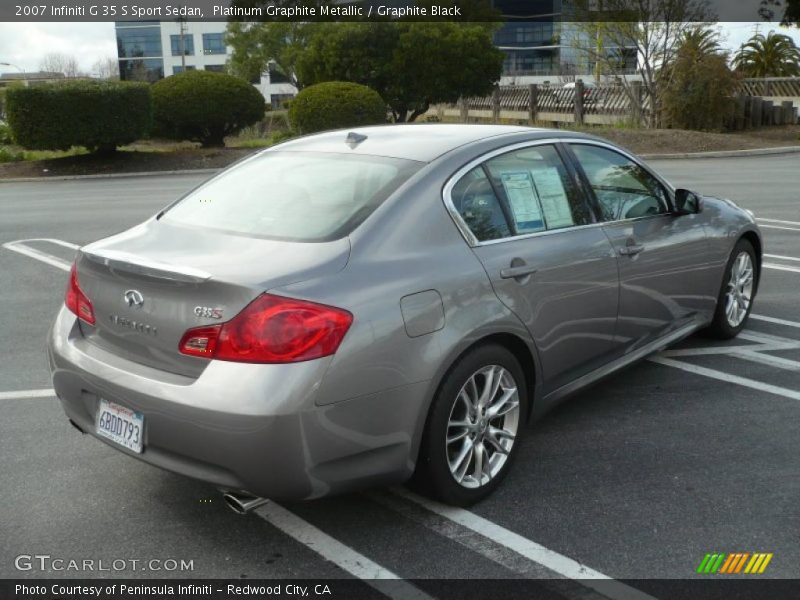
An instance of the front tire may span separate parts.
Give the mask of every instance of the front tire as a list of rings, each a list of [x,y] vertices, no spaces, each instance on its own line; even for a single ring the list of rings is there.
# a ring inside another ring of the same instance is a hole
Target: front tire
[[[755,251],[751,243],[744,239],[740,239],[736,244],[727,263],[713,321],[706,331],[712,337],[719,339],[731,339],[737,336],[746,324],[752,307],[759,276]]]
[[[517,452],[524,427],[527,397],[524,373],[516,357],[504,347],[492,344],[478,347],[462,357],[445,377],[433,402],[423,436],[414,482],[421,491],[444,502],[460,506],[469,506],[491,494],[505,477]]]

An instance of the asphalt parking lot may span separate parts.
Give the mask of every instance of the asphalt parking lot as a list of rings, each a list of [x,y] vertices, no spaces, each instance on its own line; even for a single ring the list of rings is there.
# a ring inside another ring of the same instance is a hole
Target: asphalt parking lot
[[[34,183],[0,183],[0,490],[0,577],[80,577],[93,573],[14,568],[15,557],[24,554],[81,559],[193,560],[193,571],[158,571],[128,566],[112,575],[136,577],[272,578],[287,577],[515,578],[530,577],[641,579],[698,577],[694,571],[708,552],[767,552],[775,554],[762,578],[800,578],[800,470],[800,313],[797,302],[800,285],[800,158],[792,154],[766,157],[651,161],[675,185],[730,198],[756,213],[765,238],[765,266],[750,325],[739,339],[724,343],[694,337],[579,394],[531,427],[513,471],[495,495],[470,510],[441,508],[402,489],[384,489],[307,503],[268,505],[243,518],[227,510],[213,487],[146,466],[72,429],[51,393],[44,350],[46,332],[62,300],[68,267],[76,247],[139,223],[205,177],[185,175]],[[398,594],[422,598],[436,593],[415,581]]]

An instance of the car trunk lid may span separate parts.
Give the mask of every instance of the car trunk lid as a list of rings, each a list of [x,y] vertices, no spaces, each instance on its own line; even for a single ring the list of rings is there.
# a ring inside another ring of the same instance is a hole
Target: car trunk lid
[[[180,337],[190,328],[221,323],[231,319],[256,297],[268,289],[338,272],[346,266],[350,248],[347,237],[333,242],[310,243],[279,241],[172,224],[153,219],[131,230],[82,248],[78,258],[78,284],[93,304],[96,321],[95,325],[80,324],[84,336],[90,343],[124,358],[159,369],[192,377],[198,377],[208,363],[206,359],[182,355],[179,350]]]

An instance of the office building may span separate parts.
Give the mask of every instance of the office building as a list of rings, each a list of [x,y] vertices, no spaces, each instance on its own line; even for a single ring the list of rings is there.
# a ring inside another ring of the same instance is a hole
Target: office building
[[[132,22],[119,22],[115,23],[120,74],[122,80],[154,81],[187,70],[224,71],[232,50],[224,43],[225,22],[136,21]],[[280,74],[270,70],[253,83],[274,108],[279,108],[282,102],[296,94],[297,89]]]

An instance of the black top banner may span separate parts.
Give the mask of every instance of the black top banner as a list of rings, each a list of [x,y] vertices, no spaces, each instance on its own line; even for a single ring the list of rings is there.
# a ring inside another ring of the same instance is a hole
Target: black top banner
[[[769,21],[796,25],[800,16],[800,0],[652,0],[648,2],[637,0],[1,0],[0,5],[0,21],[10,22],[143,21],[336,21],[376,21],[397,19],[474,22],[519,20],[532,21],[556,18],[565,21],[663,21],[730,22]]]

